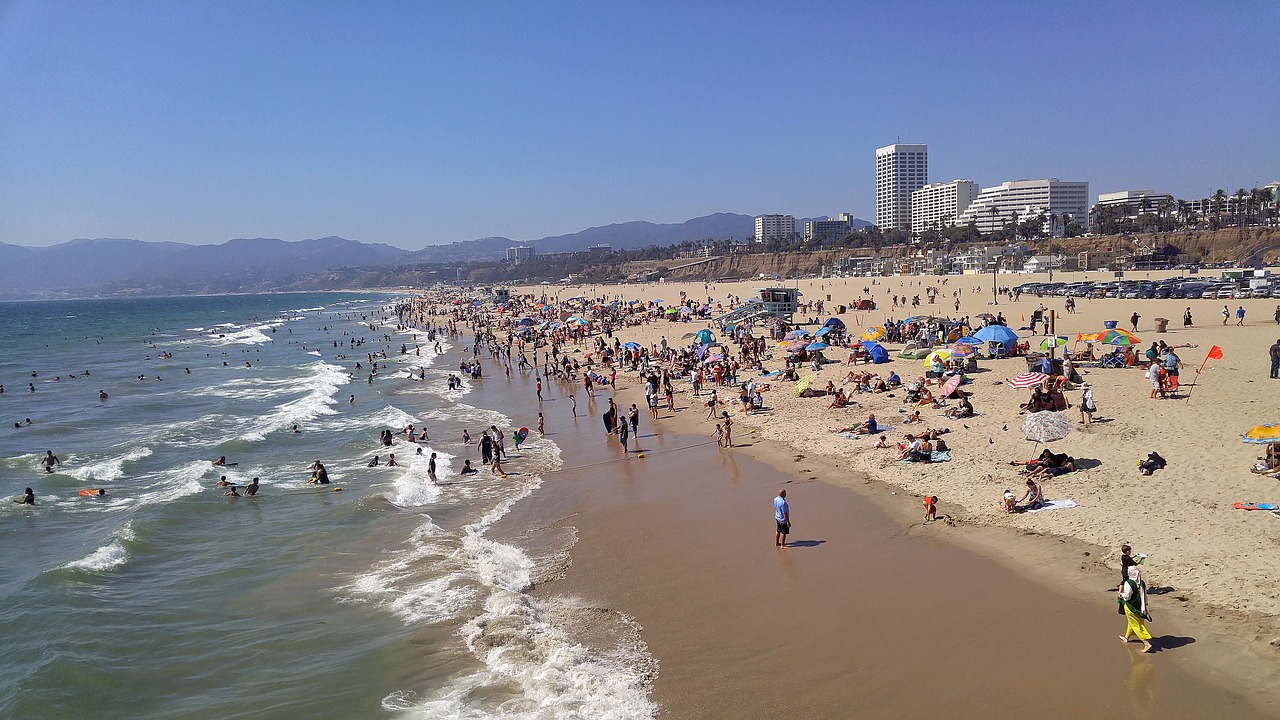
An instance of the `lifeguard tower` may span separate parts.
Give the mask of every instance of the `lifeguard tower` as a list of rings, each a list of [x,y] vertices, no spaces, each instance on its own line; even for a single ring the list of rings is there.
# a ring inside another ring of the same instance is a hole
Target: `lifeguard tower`
[[[789,321],[798,308],[798,298],[801,294],[796,288],[765,288],[755,290],[756,296],[747,298],[742,306],[715,319],[722,327],[732,324],[767,319],[781,319]]]
[[[798,298],[802,295],[797,288],[762,288],[755,291],[767,312],[789,319],[798,309]]]

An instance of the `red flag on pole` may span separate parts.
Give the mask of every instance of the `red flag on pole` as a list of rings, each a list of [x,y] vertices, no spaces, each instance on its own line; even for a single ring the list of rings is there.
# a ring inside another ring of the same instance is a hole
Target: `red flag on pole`
[[[1199,374],[1209,359],[1219,360],[1223,358],[1223,351],[1218,345],[1212,345],[1206,357],[1196,372]]]

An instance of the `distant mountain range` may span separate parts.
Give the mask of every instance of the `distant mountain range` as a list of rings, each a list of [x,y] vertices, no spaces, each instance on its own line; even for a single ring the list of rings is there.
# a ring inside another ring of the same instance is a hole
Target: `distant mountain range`
[[[678,223],[665,224],[637,221],[590,228],[576,233],[524,241],[495,237],[458,242],[409,251],[384,244],[369,244],[334,236],[291,242],[268,238],[234,239],[215,246],[105,238],[75,240],[48,247],[30,247],[0,243],[0,298],[15,299],[34,297],[95,295],[105,292],[238,292],[280,287],[327,270],[503,259],[507,247],[530,244],[539,255],[579,251],[604,243],[617,250],[669,245],[706,239],[745,239],[754,234],[754,217],[743,214],[718,213]]]

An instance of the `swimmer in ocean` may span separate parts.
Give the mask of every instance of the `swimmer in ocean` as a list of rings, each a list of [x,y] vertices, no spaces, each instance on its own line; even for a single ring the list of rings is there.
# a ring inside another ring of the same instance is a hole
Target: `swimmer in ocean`
[[[460,473],[466,475],[475,474],[479,472],[476,469],[472,467],[469,459],[464,460],[464,465]]]
[[[224,494],[225,497],[241,497],[237,491],[236,485],[230,485],[228,490]]]
[[[29,487],[25,489],[24,497],[14,500],[15,503],[30,505],[35,505],[35,497],[32,489]]]
[[[224,474],[215,484],[216,487],[234,486],[234,483],[230,482]]]
[[[100,389],[99,394],[99,396],[98,396],[100,400],[107,400],[108,398],[108,394],[104,392],[106,391]]]
[[[259,477],[253,477],[251,483],[246,487],[245,494],[247,496],[255,496],[259,489]]]
[[[59,458],[53,454],[51,450],[48,450],[45,457],[43,459],[46,474],[52,474],[54,466],[60,463]]]

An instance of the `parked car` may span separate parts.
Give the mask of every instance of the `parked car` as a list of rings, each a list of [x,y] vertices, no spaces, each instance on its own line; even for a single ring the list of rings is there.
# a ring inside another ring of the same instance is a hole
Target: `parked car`
[[[1219,288],[1216,292],[1216,299],[1230,299],[1234,297],[1236,292],[1235,288],[1228,286]]]

